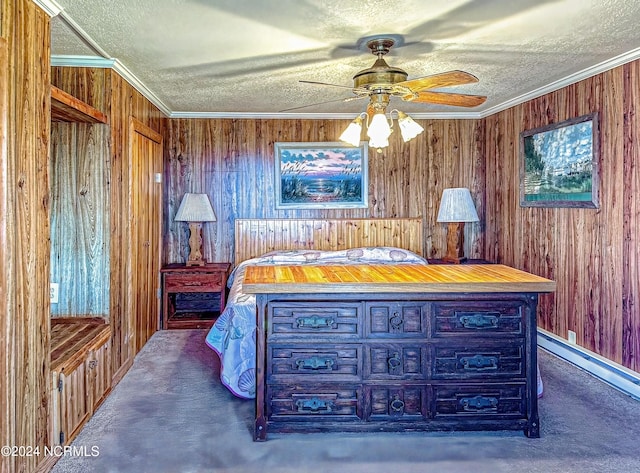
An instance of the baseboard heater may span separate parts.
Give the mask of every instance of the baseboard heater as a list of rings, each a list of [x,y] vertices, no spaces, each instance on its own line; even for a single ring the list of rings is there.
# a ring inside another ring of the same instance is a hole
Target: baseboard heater
[[[640,401],[640,375],[624,367],[586,349],[570,343],[566,340],[545,330],[538,328],[537,342],[539,347],[583,369],[597,378],[635,399]]]

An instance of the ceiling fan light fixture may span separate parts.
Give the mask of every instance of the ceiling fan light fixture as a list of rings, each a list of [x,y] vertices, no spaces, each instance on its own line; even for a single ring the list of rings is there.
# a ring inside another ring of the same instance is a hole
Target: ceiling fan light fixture
[[[374,114],[369,124],[367,130],[367,136],[373,141],[378,142],[387,141],[391,133],[391,128],[386,116],[383,111],[381,111]],[[379,146],[370,145],[374,147],[378,147]]]
[[[398,123],[403,140],[407,142],[414,138],[418,135],[424,131],[424,128],[416,122],[407,114],[398,110],[394,110],[398,113]]]
[[[360,143],[360,139],[362,128],[363,120],[363,116],[367,115],[363,112],[351,122],[341,135],[340,134],[339,140],[347,143],[353,146],[358,146]]]

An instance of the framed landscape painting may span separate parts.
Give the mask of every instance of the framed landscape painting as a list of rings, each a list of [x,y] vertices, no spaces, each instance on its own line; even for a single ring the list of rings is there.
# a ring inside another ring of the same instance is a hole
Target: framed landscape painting
[[[368,208],[367,183],[368,158],[366,142],[357,147],[346,146],[342,143],[335,142],[317,143],[290,143],[280,142],[275,144],[275,177],[276,209]]]
[[[597,112],[558,123],[522,132],[520,136],[520,204],[524,207],[555,207],[598,208],[598,158],[599,150],[598,117]]]

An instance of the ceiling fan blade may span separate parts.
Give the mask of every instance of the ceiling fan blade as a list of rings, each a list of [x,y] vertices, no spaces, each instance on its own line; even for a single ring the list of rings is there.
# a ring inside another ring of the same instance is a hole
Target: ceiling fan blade
[[[453,93],[423,91],[425,92],[418,92],[417,96],[409,95],[402,97],[402,99],[411,102],[428,103],[467,107],[474,107],[483,104],[488,97],[484,96],[459,94]]]
[[[309,104],[301,106],[289,108],[287,109],[281,110],[278,112],[285,112],[314,106],[319,105],[331,103],[342,102],[348,102],[368,97],[366,95],[362,95],[358,96],[343,98],[341,99],[331,100]]]
[[[439,87],[451,86],[475,83],[479,81],[478,77],[463,71],[455,70],[451,71],[432,75],[396,83],[394,85],[408,88],[415,92],[429,89]]]
[[[304,80],[300,80],[299,82],[304,83],[319,85],[330,86],[335,87],[346,88],[351,90],[355,89],[351,86],[346,86],[321,82]]]

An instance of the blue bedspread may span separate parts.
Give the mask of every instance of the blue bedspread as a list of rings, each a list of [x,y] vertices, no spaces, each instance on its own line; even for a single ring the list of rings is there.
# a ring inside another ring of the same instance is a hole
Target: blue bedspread
[[[231,274],[228,284],[230,289],[226,307],[207,335],[206,342],[219,355],[221,362],[221,382],[235,395],[242,398],[255,398],[255,367],[256,303],[255,296],[243,293],[242,286],[247,265],[270,265],[313,264],[320,265],[345,264],[428,264],[425,259],[409,251],[391,247],[367,247],[335,251],[301,250],[278,251],[245,261],[238,265]]]

